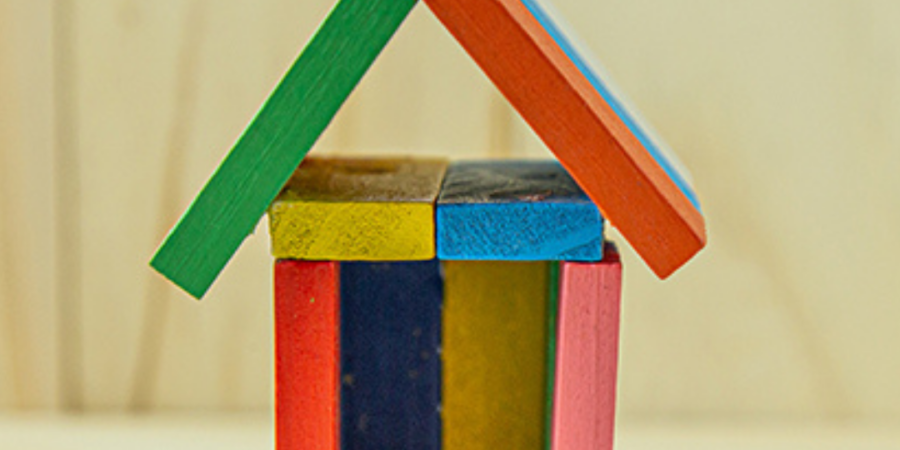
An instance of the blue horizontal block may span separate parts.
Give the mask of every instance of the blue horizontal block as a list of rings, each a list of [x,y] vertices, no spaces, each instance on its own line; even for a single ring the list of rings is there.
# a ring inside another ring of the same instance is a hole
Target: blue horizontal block
[[[536,261],[548,260],[597,261],[602,259],[604,221],[597,208],[557,161],[475,161],[454,163],[448,170],[436,209],[437,255],[440,260],[503,260]]]

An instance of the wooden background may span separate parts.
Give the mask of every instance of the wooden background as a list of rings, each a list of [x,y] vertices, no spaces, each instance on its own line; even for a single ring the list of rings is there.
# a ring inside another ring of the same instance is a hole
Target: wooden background
[[[658,282],[627,247],[620,405],[625,417],[658,418],[900,420],[900,176],[900,3],[890,0],[667,0],[556,0],[559,9],[692,170],[708,220],[710,244],[703,254],[668,282]],[[191,300],[153,275],[146,264],[165,232],[197,192],[331,6],[328,0],[0,0],[0,407],[76,410],[144,410],[150,408],[262,409],[272,404],[271,266],[265,225],[248,241],[202,304]],[[455,157],[550,157],[431,15],[421,4],[314,151],[439,154]]]

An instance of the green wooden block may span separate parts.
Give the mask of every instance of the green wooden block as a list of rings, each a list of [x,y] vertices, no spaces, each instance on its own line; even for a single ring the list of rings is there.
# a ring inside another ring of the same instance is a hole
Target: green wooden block
[[[545,450],[552,450],[552,430],[554,398],[555,392],[556,357],[559,299],[559,261],[552,261],[549,264],[548,288],[549,287],[548,297],[547,328],[547,337],[548,347],[546,364],[547,368],[547,378],[546,397],[544,447]]]
[[[151,262],[151,266],[196,298],[202,297],[243,241],[253,230],[265,211],[414,6],[417,0],[341,0],[312,39],[196,199],[167,238]]]

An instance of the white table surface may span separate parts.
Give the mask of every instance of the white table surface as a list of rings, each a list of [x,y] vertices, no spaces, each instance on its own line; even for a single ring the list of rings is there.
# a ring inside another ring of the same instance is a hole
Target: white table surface
[[[169,450],[217,450],[274,449],[271,416],[265,413],[180,413],[131,416],[110,414],[97,414],[74,416],[29,413],[0,415],[0,449],[55,450],[63,449],[120,450],[164,449]],[[775,423],[766,424],[650,423],[623,421],[618,430],[616,450],[682,449],[699,450],[731,450],[772,449],[777,450],[836,449],[867,450],[900,449],[900,426],[861,424],[826,425]]]

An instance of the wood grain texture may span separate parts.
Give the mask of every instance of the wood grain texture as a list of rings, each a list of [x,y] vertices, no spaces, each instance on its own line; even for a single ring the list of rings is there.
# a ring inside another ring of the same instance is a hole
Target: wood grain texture
[[[608,100],[595,87],[532,11],[520,0],[425,0],[431,9],[540,137],[600,209],[604,216],[614,224],[659,277],[667,277],[700,250],[706,243],[705,225],[701,214],[653,156]]]
[[[341,263],[341,447],[345,450],[386,449],[439,449],[441,432],[440,404],[441,382],[440,350],[443,285],[439,261],[433,260],[421,262],[376,263],[355,262]]]
[[[433,159],[331,159],[311,159],[303,163],[270,208],[270,226],[273,255],[278,258],[321,260],[359,260],[368,261],[427,260],[435,257],[434,206],[447,165],[446,161]]]
[[[444,377],[442,414],[444,423],[443,448],[448,450],[509,449],[541,449],[545,443],[544,436],[546,397],[547,310],[548,274],[547,263],[529,262],[451,262],[445,262],[445,293],[442,354]]]
[[[880,125],[900,122],[900,102],[893,101],[900,59],[900,2],[743,2],[638,0],[625,2],[555,0],[556,5],[695,172],[713,243],[672,283],[657,283],[649,270],[627,272],[627,296],[641,300],[624,309],[623,339],[619,410],[631,416],[674,414],[731,419],[750,415],[847,416],[851,421],[900,416],[897,353],[883,342],[900,342],[900,302],[890,302],[900,290],[897,268],[900,193],[900,128]],[[156,231],[168,128],[175,118],[177,64],[191,1],[79,0],[75,20],[79,152],[83,175],[85,354],[88,409],[127,408],[136,362],[148,257],[166,235]],[[59,404],[58,331],[49,317],[62,317],[53,304],[54,282],[46,270],[56,258],[54,193],[50,27],[43,18],[53,2],[46,0],[0,0],[0,70],[4,193],[11,202],[0,216],[14,246],[2,246],[14,267],[0,276],[19,285],[4,293],[2,374],[0,404],[41,407]],[[471,159],[488,157],[488,136],[490,98],[499,93],[426,8],[416,8],[316,145],[313,156],[332,143],[342,151],[450,154]],[[267,231],[258,228],[198,307],[164,281],[170,306],[153,409],[268,409],[272,401],[271,259]],[[169,225],[183,212],[335,2],[331,0],[200,0],[208,5],[197,64],[197,96],[182,174],[184,183]],[[515,114],[514,156],[552,156]],[[14,388],[9,356],[14,351],[33,361],[14,365],[29,392]],[[684,306],[687,301],[718,316],[714,322]],[[356,104],[358,114],[342,130],[335,127]],[[412,15],[419,16],[421,28],[410,28]],[[755,377],[746,378],[746,366],[753,365]],[[19,338],[5,341],[18,328]]]
[[[339,314],[339,264],[334,262],[311,262],[280,260],[275,263],[276,401],[276,449],[281,450],[309,449],[324,450],[338,450],[339,434]]]
[[[0,103],[0,180],[0,409],[51,409],[61,405],[67,387],[77,385],[81,369],[79,336],[69,333],[61,300],[77,300],[78,295],[67,290],[78,286],[78,280],[60,276],[61,269],[71,274],[77,271],[73,266],[63,267],[53,262],[81,263],[63,252],[73,244],[53,238],[59,232],[63,210],[58,209],[62,185],[72,178],[60,179],[54,142],[58,135],[55,125],[64,128],[53,116],[58,112],[56,83],[60,80],[54,58],[60,53],[49,36],[54,35],[54,5],[51,1],[12,0],[0,2]]]
[[[612,450],[614,436],[622,267],[617,251],[609,243],[604,261],[597,263],[562,262],[559,289],[559,322],[552,432],[552,449],[557,450],[578,450],[583,449]]]
[[[341,0],[297,60],[213,176],[169,235],[151,262],[154,268],[195,297],[202,297],[236,250],[253,229],[272,201],[405,18],[415,4],[416,0]]]
[[[300,8],[266,0],[250,3],[241,1],[139,2],[113,0],[98,2],[74,2],[75,42],[78,108],[78,160],[82,174],[83,314],[80,326],[84,348],[84,397],[87,410],[180,409],[266,409],[273,405],[272,302],[246,301],[272,297],[272,264],[267,233],[261,230],[242,244],[243,257],[231,263],[207,297],[215,300],[199,309],[186,295],[147,267],[147,260],[191,201],[242,130],[333,4]],[[270,31],[291,27],[292,40]]]
[[[451,155],[455,158],[475,158],[522,155],[525,148],[507,144],[502,137],[508,128],[507,119],[514,111],[453,39],[427,8],[414,8],[391,43],[354,92],[330,129],[323,136],[323,140],[335,137],[334,148],[342,153],[358,153],[378,154],[402,152],[406,154],[446,156]],[[342,121],[342,125],[353,125],[339,130],[333,127]],[[326,146],[316,144],[316,153]],[[541,156],[550,153],[539,147]]]
[[[446,260],[522,260],[526,261],[565,260],[596,261],[602,259],[603,220],[597,208],[556,161],[480,161],[454,163],[449,169],[438,201],[436,218],[438,258]]]

